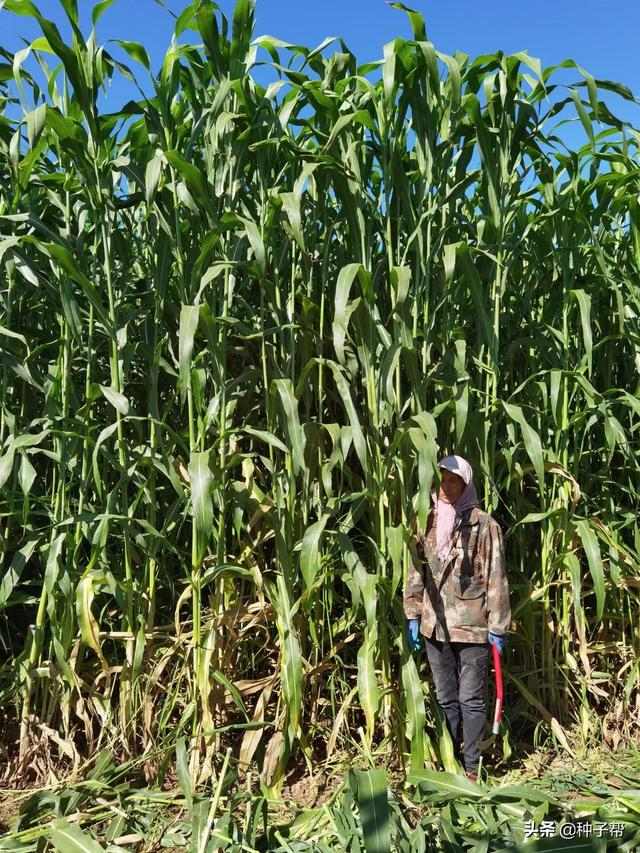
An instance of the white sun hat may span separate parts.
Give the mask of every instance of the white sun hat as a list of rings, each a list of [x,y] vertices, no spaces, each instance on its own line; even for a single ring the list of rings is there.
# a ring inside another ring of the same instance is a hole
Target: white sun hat
[[[471,479],[472,475],[471,469],[469,463],[460,456],[453,455],[444,458],[438,462],[438,467],[441,469],[445,469],[454,473],[461,477],[465,483],[469,483]]]

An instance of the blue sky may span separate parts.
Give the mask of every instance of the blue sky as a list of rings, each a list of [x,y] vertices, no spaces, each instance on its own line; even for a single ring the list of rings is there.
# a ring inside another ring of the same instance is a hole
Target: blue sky
[[[524,50],[542,60],[544,67],[572,57],[595,77],[624,83],[640,96],[640,65],[637,61],[637,40],[640,33],[640,3],[636,0],[621,0],[613,7],[607,8],[598,0],[536,0],[526,4],[511,0],[458,0],[454,3],[431,0],[409,0],[408,5],[424,13],[429,38],[438,50],[448,53],[460,50],[473,56],[502,50],[509,53]],[[405,14],[380,0],[321,0],[305,3],[298,0],[256,0],[256,35],[269,34],[290,42],[316,47],[326,36],[342,36],[360,63],[381,58],[383,45],[397,36],[411,37],[411,28]],[[173,30],[173,18],[153,0],[117,0],[98,23],[98,37],[101,42],[116,38],[142,42],[150,55],[154,71],[159,67]],[[0,10],[0,46],[13,51],[23,46],[22,37],[30,41],[39,34],[32,20]],[[135,91],[125,81],[115,81],[102,108],[114,112],[127,98],[135,96]],[[615,113],[640,125],[640,108],[622,103],[616,96],[608,95],[604,99]],[[42,14],[59,22],[64,20],[58,0],[36,0]],[[79,0],[86,32],[89,28],[92,3]],[[166,5],[178,14],[187,4],[183,0],[166,0]],[[219,6],[228,17],[232,14],[234,0],[219,0]],[[558,74],[559,83],[579,79],[575,71]],[[196,33],[189,33],[186,37],[196,40]]]

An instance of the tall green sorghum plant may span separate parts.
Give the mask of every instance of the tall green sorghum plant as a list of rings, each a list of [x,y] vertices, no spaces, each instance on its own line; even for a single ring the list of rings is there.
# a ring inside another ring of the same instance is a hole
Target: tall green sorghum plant
[[[135,73],[80,30],[73,0],[62,3],[73,31],[70,46],[29,2],[8,0],[0,14],[23,13],[36,17],[44,35],[29,48],[41,67],[32,71],[27,50],[13,59],[0,130],[0,346],[2,396],[0,430],[1,637],[10,659],[2,674],[2,694],[20,719],[23,761],[46,726],[70,745],[81,729],[90,752],[112,735],[127,752],[150,750],[167,724],[196,738],[207,773],[230,713],[274,725],[263,760],[264,779],[278,781],[298,743],[309,757],[315,732],[324,731],[331,749],[352,730],[368,745],[378,732],[403,750],[408,738],[414,768],[437,749],[424,732],[425,696],[415,660],[407,653],[400,596],[412,523],[425,524],[437,455],[457,451],[472,460],[485,502],[506,530],[515,622],[508,660],[511,726],[542,720],[564,744],[563,725],[579,720],[585,738],[596,730],[598,715],[633,721],[638,714],[638,368],[638,134],[607,111],[602,91],[633,98],[621,85],[595,80],[570,62],[578,80],[565,93],[529,55],[444,56],[428,41],[422,17],[412,12],[414,39],[389,42],[381,62],[359,67],[344,43],[314,51],[253,36],[253,2],[238,1],[231,26],[210,2],[187,5],[176,22],[176,36],[194,35],[195,45],[173,42],[147,96],[108,116],[97,109],[98,90],[115,73]],[[568,114],[582,121],[587,142],[565,150],[557,126]],[[275,80],[264,87],[251,72],[259,51],[266,51]],[[261,737],[249,728],[240,751],[246,764],[258,753]],[[142,45],[119,43],[146,74],[150,64]],[[445,741],[437,748],[445,764],[452,761]]]

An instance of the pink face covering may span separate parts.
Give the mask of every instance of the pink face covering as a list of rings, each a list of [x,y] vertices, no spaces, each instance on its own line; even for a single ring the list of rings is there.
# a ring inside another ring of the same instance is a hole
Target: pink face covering
[[[459,499],[453,504],[440,500],[434,492],[433,497],[437,515],[436,526],[436,550],[441,560],[445,560],[451,550],[453,543],[452,536],[455,523],[462,513],[471,508],[479,505],[477,494],[473,483],[473,471],[468,462],[460,456],[451,456],[443,459],[438,463],[439,468],[445,468],[452,471],[462,477],[466,486]]]

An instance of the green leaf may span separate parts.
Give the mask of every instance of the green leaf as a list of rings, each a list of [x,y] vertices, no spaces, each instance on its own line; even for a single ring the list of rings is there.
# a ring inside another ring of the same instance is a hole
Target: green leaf
[[[421,531],[426,528],[427,519],[430,502],[430,495],[437,447],[432,436],[427,439],[422,428],[412,427],[408,429],[408,435],[418,454],[418,474],[419,490],[416,511]]]
[[[476,320],[483,332],[483,341],[492,349],[495,345],[495,339],[494,330],[487,309],[487,301],[483,292],[482,281],[467,247],[463,245],[458,245],[456,256],[460,264],[465,279],[469,287],[472,297],[476,314]]]
[[[186,749],[185,738],[181,736],[176,745],[176,770],[181,788],[187,802],[187,806],[190,812],[192,811],[193,798],[193,794],[190,773],[189,775],[188,761]]]
[[[180,13],[177,18],[174,30],[177,39],[186,29],[197,29],[195,22],[195,12],[194,5],[190,4],[184,9]]]
[[[283,442],[271,433],[263,430],[256,429],[249,427],[244,427],[240,432],[253,436],[262,440],[268,444],[289,454],[289,450]]]
[[[605,602],[604,573],[600,548],[598,540],[587,520],[579,520],[575,522],[576,528],[584,549],[592,578],[596,597],[596,617],[598,624],[601,620],[603,615]]]
[[[130,407],[127,397],[110,386],[99,385],[100,388],[104,396],[112,406],[124,416],[128,415]]]
[[[199,853],[207,850],[207,844],[210,834],[210,827],[207,820],[210,808],[209,798],[204,798],[200,795],[196,795],[194,799],[191,817],[191,845],[190,850],[194,853]]]
[[[296,629],[294,624],[291,603],[283,575],[279,574],[277,578],[277,591],[272,591],[277,613],[277,620],[278,630],[281,647],[281,675],[282,695],[288,716],[288,732],[291,743],[299,734],[299,730],[303,697],[302,668],[301,650]]]
[[[222,576],[233,578],[239,578],[253,580],[254,576],[251,570],[246,567],[228,563],[223,563],[208,567],[198,582],[201,589],[214,580]]]
[[[424,766],[424,731],[426,716],[422,683],[418,673],[415,661],[411,653],[408,651],[402,664],[402,682],[407,711],[407,722],[406,735],[411,744],[411,770],[421,770]]]
[[[209,209],[210,203],[206,180],[202,173],[197,167],[190,163],[176,150],[169,150],[164,153],[165,158],[178,172],[183,179],[189,191],[196,201],[200,202],[204,209]]]
[[[64,9],[75,31],[77,30],[79,22],[78,9],[77,0],[59,0]]]
[[[183,305],[180,314],[179,345],[179,390],[181,391],[182,401],[184,402],[191,380],[191,359],[193,351],[195,334],[198,326],[200,310],[199,305]]]
[[[145,174],[145,197],[147,204],[151,204],[155,196],[161,173],[162,167],[162,157],[157,155],[147,163]]]
[[[293,465],[293,472],[296,476],[304,470],[305,464],[304,454],[306,443],[306,436],[300,424],[298,412],[298,402],[295,397],[292,383],[290,379],[274,379],[273,383],[279,394],[284,414],[285,426],[291,450]]]
[[[36,477],[36,471],[29,459],[26,452],[22,452],[21,455],[21,461],[18,478],[20,486],[25,497],[28,497],[34,481]]]
[[[291,228],[291,231],[296,242],[301,249],[305,251],[304,233],[302,226],[300,203],[295,193],[289,192],[281,193],[280,197]]]
[[[592,123],[588,116],[578,93],[572,88],[570,88],[570,94],[573,100],[581,122],[592,145],[595,145],[595,138]]]
[[[423,15],[418,12],[413,10],[400,2],[390,2],[387,0],[388,4],[392,7],[406,12],[410,20],[413,29],[414,39],[417,41],[427,41],[426,27]]]
[[[92,573],[80,579],[76,589],[76,612],[83,642],[91,648],[97,655],[105,672],[110,670],[101,648],[98,624],[92,611],[92,604],[95,597],[94,586],[96,575]]]
[[[247,709],[240,692],[233,682],[230,681],[223,673],[218,670],[214,670],[211,674],[214,680],[225,687],[233,699],[234,702],[239,711],[244,715],[246,720],[249,721],[249,718]],[[212,641],[214,635],[212,633]]]
[[[355,406],[347,383],[338,364],[332,361],[327,361],[333,373],[335,382],[339,393],[345,407],[350,424],[353,431],[353,438],[356,454],[362,466],[363,472],[367,473],[368,467],[368,457],[367,444],[363,433]]]
[[[386,529],[387,552],[391,559],[393,568],[391,586],[391,599],[393,600],[398,587],[402,579],[402,558],[404,547],[404,529],[402,524],[395,527],[389,526]]]
[[[521,408],[515,405],[504,402],[502,404],[509,417],[520,425],[522,432],[526,450],[535,470],[538,479],[538,483],[541,494],[544,494],[544,465],[542,447],[540,437],[538,434],[528,423]]]
[[[484,787],[468,778],[448,772],[427,770],[419,770],[408,773],[407,780],[409,784],[418,785],[425,790],[435,793],[444,800],[450,797],[459,797],[461,801],[482,799],[486,794]]]
[[[4,0],[2,7],[7,10],[15,14],[37,18],[39,17],[39,11],[35,4],[29,0]]]
[[[41,385],[34,377],[26,361],[20,361],[14,357],[11,353],[0,348],[0,361],[4,364],[20,379],[33,388],[41,392],[43,390]]]
[[[357,654],[357,683],[360,702],[367,724],[367,735],[370,741],[373,735],[377,710],[379,701],[379,688],[376,674],[374,657],[375,653],[375,637],[370,638],[367,635]]]
[[[391,272],[391,281],[394,293],[393,296],[394,312],[403,305],[409,293],[412,275],[412,271],[410,267],[404,266],[394,266]]]
[[[99,435],[94,448],[92,456],[92,467],[96,488],[98,495],[102,495],[102,486],[101,467],[99,463],[99,452],[103,443],[107,441],[116,430],[118,426],[117,421],[102,430]]]
[[[519,785],[501,785],[486,794],[487,799],[496,802],[515,800],[526,803],[547,803],[558,806],[562,806],[562,801],[545,792],[529,786]]]
[[[245,227],[245,231],[254,254],[255,259],[260,273],[264,276],[266,269],[266,254],[263,239],[260,230],[254,221],[240,217]]]
[[[397,43],[401,40],[397,39],[384,45],[383,49],[384,61],[382,68],[382,73],[384,98],[385,110],[390,112],[393,107],[393,101],[395,86],[396,63],[397,53]]]
[[[46,104],[42,104],[27,114],[27,124],[29,145],[33,148],[38,141],[45,125],[47,110]]]
[[[10,446],[0,458],[0,489],[4,486],[8,479],[13,469],[13,465],[15,452],[14,447]]]
[[[387,350],[380,369],[380,386],[383,391],[382,397],[395,409],[400,410],[400,401],[396,400],[396,396],[394,388],[394,382],[395,372],[399,362],[402,347],[398,344],[394,344]]]
[[[80,285],[93,307],[104,327],[112,337],[115,337],[108,314],[104,307],[98,291],[91,281],[81,272],[69,250],[64,246],[58,243],[47,243],[34,240],[36,247],[55,262],[58,266]]]
[[[331,133],[322,151],[328,151],[342,131],[348,128],[352,128],[354,124],[358,124],[369,129],[372,132],[376,130],[371,114],[366,110],[358,110],[352,113],[340,116],[333,126]]]
[[[592,372],[592,359],[593,343],[591,325],[591,297],[582,289],[570,290],[572,296],[577,299],[579,306],[581,320],[583,341],[586,355],[589,374]]]
[[[459,110],[461,103],[462,79],[459,64],[455,58],[443,53],[436,51],[437,58],[446,64],[449,72],[447,83],[451,91],[451,96],[450,107],[451,111],[455,113]]]
[[[6,327],[0,325],[0,335],[14,339],[19,341],[25,345],[25,347],[29,347],[28,346],[26,338],[22,335],[6,328]]]
[[[565,566],[569,569],[571,580],[571,587],[573,598],[573,605],[575,613],[577,632],[580,639],[586,639],[584,636],[584,612],[582,606],[582,583],[580,563],[578,559],[574,553],[570,552],[564,555],[563,562]]]
[[[66,321],[73,336],[76,341],[80,340],[82,332],[82,324],[80,310],[78,302],[74,295],[69,279],[65,277],[59,281],[60,289],[60,296]]]
[[[338,360],[341,364],[345,365],[344,343],[347,332],[349,317],[353,309],[347,310],[350,290],[356,276],[361,268],[361,264],[351,263],[344,267],[339,273],[335,291],[334,304],[333,336],[334,346]]]
[[[455,387],[454,395],[456,418],[456,441],[458,446],[461,446],[465,431],[467,421],[469,406],[469,382],[459,382]]]
[[[191,452],[188,471],[191,488],[193,510],[197,531],[196,565],[201,565],[212,532],[213,522],[213,506],[211,492],[211,486],[213,478],[209,465],[209,452]]]
[[[250,46],[254,28],[254,20],[255,0],[236,0],[233,17],[232,30],[232,38],[230,46],[230,70],[233,78],[241,77],[244,69],[244,63]]]
[[[40,541],[39,539],[32,539],[28,543],[14,553],[11,563],[0,584],[0,609],[8,602],[12,591],[18,582],[26,565]]]
[[[325,512],[320,520],[308,527],[302,540],[300,554],[300,562],[301,570],[307,590],[311,590],[320,567],[320,545],[322,534],[326,525],[329,515]]]
[[[58,818],[51,823],[50,836],[51,842],[58,853],[103,853],[103,848],[87,834],[81,830],[77,824],[69,823],[65,818]]]
[[[557,369],[549,371],[551,411],[556,426],[561,426],[562,414],[561,407],[560,390],[562,378],[562,371]]]
[[[50,431],[48,428],[36,434],[25,432],[10,439],[11,445],[15,449],[38,446],[42,444],[45,438],[49,435]]]
[[[365,770],[354,770],[357,782],[357,796],[366,853],[387,853],[391,850],[390,829],[390,819],[388,799],[388,789],[385,771],[381,769]]]
[[[121,46],[131,58],[143,65],[147,71],[150,71],[150,61],[146,50],[140,43],[129,41],[115,40],[115,43]],[[108,4],[116,1],[114,0],[107,0]]]
[[[92,21],[94,28],[98,21],[107,10],[117,0],[101,0],[101,2],[98,2],[94,7],[92,11]]]

